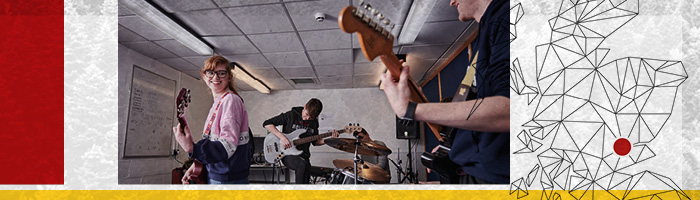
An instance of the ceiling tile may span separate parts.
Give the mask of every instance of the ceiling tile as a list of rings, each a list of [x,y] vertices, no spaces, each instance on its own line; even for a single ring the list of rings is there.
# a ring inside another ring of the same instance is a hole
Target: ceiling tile
[[[378,87],[379,82],[380,78],[379,80],[380,75],[355,75],[354,78],[354,87]]]
[[[287,33],[276,33],[270,34],[250,35],[248,36],[257,47],[264,53],[279,52],[302,51],[304,50],[302,45],[298,38],[296,33],[292,32]]]
[[[279,2],[279,0],[214,0],[214,2],[220,6],[218,7],[227,7],[240,6],[249,5],[262,4]]]
[[[264,78],[262,79],[265,84],[273,90],[285,90],[294,89],[286,79],[280,78]]]
[[[295,67],[293,68],[276,68],[283,77],[287,79],[294,78],[315,77],[316,77],[315,73],[312,67]]]
[[[207,9],[218,8],[211,0],[188,0],[184,1],[180,0],[153,0],[154,2],[166,11],[171,13],[176,12]]]
[[[318,84],[318,80],[315,80],[316,83],[298,84],[294,84],[293,81],[289,80],[287,81],[290,82],[290,86],[291,85],[296,89],[319,89],[323,88],[323,86],[322,84]]]
[[[352,49],[344,49],[342,50],[332,50],[312,51],[308,51],[309,56],[311,60],[314,65],[324,65],[345,64],[352,63],[353,59],[352,54]]]
[[[409,61],[413,58],[423,59],[422,60],[436,59],[440,58],[445,51],[449,48],[450,44],[441,44],[437,45],[425,45],[407,46],[403,46],[399,52],[399,53],[407,55],[407,62],[411,62]]]
[[[186,12],[181,12],[173,14],[177,17],[198,34],[201,36],[210,36],[233,35],[242,35],[242,33],[224,13],[219,9],[208,9],[210,10],[205,10]]]
[[[176,40],[161,40],[157,41],[153,41],[163,48],[168,50],[172,52],[181,57],[192,56],[198,56],[199,54],[195,52],[188,47]]]
[[[266,53],[264,54],[267,59],[271,62],[273,66],[278,67],[304,66],[310,66],[310,63],[307,56],[306,56],[305,52],[301,51],[297,52],[292,52],[270,53]]]
[[[242,54],[240,55],[224,55],[224,57],[228,59],[231,62],[236,62],[246,69],[259,68],[269,68],[273,66],[266,60],[266,58],[261,54]]]
[[[251,69],[246,69],[246,71],[256,78],[263,79],[278,78],[282,78],[282,76],[274,69],[276,68],[249,68]]]
[[[468,26],[471,23],[466,23],[458,21],[446,21],[444,22],[437,22],[425,23],[422,28],[413,44],[424,44],[447,43],[451,43],[455,41]]]
[[[298,32],[307,50],[315,50],[338,49],[351,49],[351,34],[346,33],[339,29],[332,29],[330,30],[308,31],[302,32]]]
[[[224,11],[244,33],[248,34],[259,33],[285,32],[294,30],[290,21],[284,9],[281,4],[270,4],[268,5],[264,5],[228,8],[224,9]]]
[[[354,66],[354,75],[369,75],[380,74],[386,71],[386,68],[382,62],[378,60],[373,61],[375,62],[367,63],[355,63]]]
[[[189,57],[183,57],[183,59],[184,59],[201,69],[202,68],[203,68],[205,61],[211,57],[212,56],[193,56]]]
[[[146,41],[144,42],[140,42],[122,43],[123,45],[136,51],[153,59],[168,58],[172,58],[177,57],[176,55],[170,52],[156,44],[152,42]]]
[[[336,76],[334,77],[320,77],[319,79],[321,83],[325,85],[328,84],[352,84],[353,80],[353,76]]]
[[[121,5],[119,5],[118,8],[118,16],[121,16],[134,15],[134,13],[130,11],[130,10],[125,7]]]
[[[339,76],[343,76],[352,75],[353,73],[353,69],[352,64],[342,64],[338,65],[317,65],[314,67],[319,77]]]
[[[322,0],[320,1],[305,1],[301,2],[285,3],[285,5],[297,29],[301,31],[304,30],[333,29],[338,29],[339,27],[337,21],[338,15],[343,8],[348,5],[348,0]],[[326,19],[322,22],[316,21],[314,15],[318,12],[324,13],[326,15]]]
[[[351,83],[347,84],[323,84],[323,88],[326,89],[338,89],[353,88],[353,84]]]
[[[187,70],[185,71],[181,71],[184,73],[198,80],[201,80],[200,70]]]
[[[459,14],[457,11],[456,7],[451,7],[450,5],[450,1],[442,0],[438,0],[435,4],[426,21],[427,22],[444,21],[453,20],[458,21],[458,18]]]
[[[174,39],[159,29],[153,26],[149,23],[144,20],[140,17],[135,15],[130,16],[122,16],[118,17],[118,23],[128,29],[133,31],[137,34],[149,40],[155,40]]]
[[[198,67],[181,58],[167,58],[165,59],[161,59],[157,60],[176,69],[180,71],[192,70],[196,70],[197,71]]]
[[[215,36],[211,37],[203,37],[203,39],[210,43],[210,44],[214,46],[216,52],[220,54],[242,54],[259,53],[258,49],[244,36]]]
[[[120,25],[118,25],[118,42],[122,43],[123,42],[131,42],[142,41],[146,41],[146,39],[142,37],[130,30]]]

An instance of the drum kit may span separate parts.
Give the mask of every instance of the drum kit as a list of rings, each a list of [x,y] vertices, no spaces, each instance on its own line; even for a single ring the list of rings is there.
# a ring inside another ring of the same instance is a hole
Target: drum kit
[[[336,168],[331,175],[331,184],[362,184],[389,183],[390,179],[390,175],[380,167],[374,164],[359,159],[359,155],[380,156],[385,156],[391,154],[392,152],[389,148],[370,141],[360,141],[360,139],[348,138],[329,138],[324,140],[327,145],[336,149],[354,154],[354,159],[336,159],[332,162]]]

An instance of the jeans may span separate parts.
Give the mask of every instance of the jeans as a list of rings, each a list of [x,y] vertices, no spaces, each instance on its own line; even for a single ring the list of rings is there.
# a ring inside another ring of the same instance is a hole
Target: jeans
[[[249,184],[249,182],[248,177],[237,180],[225,181],[218,181],[213,179],[209,179],[209,184]]]
[[[300,156],[292,155],[287,155],[289,156],[284,156],[282,159],[283,164],[287,167],[295,171],[295,183],[298,184],[310,184],[310,169],[311,165],[309,161],[306,160]]]

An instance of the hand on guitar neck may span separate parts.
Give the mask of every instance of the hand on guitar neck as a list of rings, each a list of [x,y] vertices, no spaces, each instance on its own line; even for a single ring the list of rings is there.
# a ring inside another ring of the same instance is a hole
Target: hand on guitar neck
[[[187,88],[182,88],[178,95],[176,99],[177,111],[177,115],[178,122],[177,126],[173,127],[173,132],[177,142],[187,153],[192,153],[193,149],[193,145],[194,141],[193,140],[192,135],[187,122],[185,118],[185,112],[191,100],[190,94],[190,90],[186,89]]]
[[[398,80],[394,79],[390,71],[388,71],[380,77],[386,95],[389,100],[391,106],[397,116],[404,116],[405,114],[408,103],[411,97],[411,92],[408,86],[408,80],[410,68],[409,66],[404,66],[401,71]],[[403,63],[403,60],[400,62]]]
[[[179,122],[178,125],[174,127],[173,128],[174,135],[176,140],[178,143],[183,149],[185,151],[188,153],[192,153],[193,149],[193,145],[194,143],[191,131],[190,130],[189,126],[186,125],[182,126]],[[180,127],[184,127],[184,129],[182,128]]]

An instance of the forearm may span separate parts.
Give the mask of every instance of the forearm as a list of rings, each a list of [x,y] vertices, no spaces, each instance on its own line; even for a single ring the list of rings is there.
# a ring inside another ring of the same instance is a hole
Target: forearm
[[[283,133],[282,133],[278,130],[277,129],[274,124],[267,124],[269,125],[265,125],[264,128],[268,131],[272,133],[276,136],[281,139],[281,138],[285,137],[286,138]]]
[[[510,99],[502,96],[494,96],[480,99],[461,102],[443,103],[424,103],[420,104],[416,107],[415,120],[438,124],[453,127],[477,131],[492,132],[505,132],[509,131],[510,115]]]

